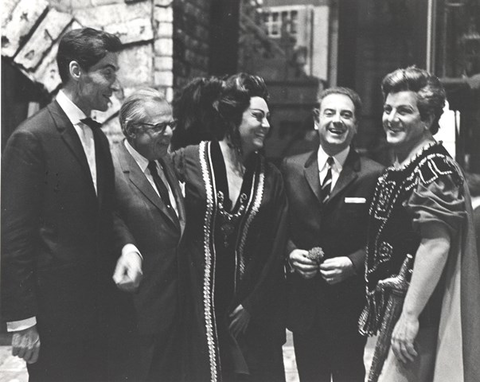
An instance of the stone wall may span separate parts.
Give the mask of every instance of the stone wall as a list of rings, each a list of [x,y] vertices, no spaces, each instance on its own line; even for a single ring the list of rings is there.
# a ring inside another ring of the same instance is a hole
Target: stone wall
[[[103,113],[97,112],[93,117],[104,124],[104,130],[113,143],[122,138],[117,117],[122,100],[137,88],[143,86],[149,86],[162,90],[170,102],[174,96],[174,89],[179,89],[195,76],[207,76],[208,70],[209,42],[210,0],[71,0],[67,2],[60,0],[3,0],[3,8],[1,16],[2,30],[2,56],[6,57],[10,63],[18,68],[32,81],[43,85],[45,91],[54,96],[61,84],[55,59],[59,40],[62,34],[71,29],[86,26],[107,31],[118,36],[125,46],[119,55],[119,69],[118,78],[123,90],[114,95],[110,109]]]

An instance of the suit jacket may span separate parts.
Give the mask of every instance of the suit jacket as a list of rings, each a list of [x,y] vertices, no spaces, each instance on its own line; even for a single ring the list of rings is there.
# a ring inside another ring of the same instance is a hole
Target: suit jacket
[[[84,339],[93,334],[93,328],[99,328],[102,300],[111,282],[112,265],[115,260],[111,257],[112,221],[114,186],[113,167],[107,138],[100,129],[93,129],[96,156],[98,196],[96,195],[86,157],[80,140],[73,126],[57,102],[53,102],[18,127],[8,141],[2,159],[2,308],[4,321],[14,321],[36,316],[39,335],[63,342]]]
[[[116,235],[120,244],[134,242],[143,256],[143,267],[144,277],[138,291],[134,296],[134,301],[139,333],[144,335],[169,333],[178,318],[178,310],[180,305],[179,274],[179,262],[177,256],[185,226],[185,211],[183,197],[169,157],[164,158],[164,170],[175,197],[178,211],[178,219],[172,219],[163,200],[159,197],[134,159],[122,143],[116,145],[113,149],[116,194],[118,203],[118,213],[125,225],[116,224]]]
[[[308,250],[317,246],[322,247],[326,258],[348,256],[352,261],[356,271],[355,275],[335,285],[329,285],[318,275],[306,281],[296,273],[289,274],[289,303],[288,326],[293,331],[307,331],[314,322],[314,318],[319,319],[326,325],[337,325],[357,319],[364,304],[364,296],[363,273],[367,232],[368,209],[377,179],[382,170],[382,166],[375,162],[366,158],[362,158],[351,148],[338,179],[325,205],[321,203],[319,172],[317,160],[317,151],[286,158],[282,167],[286,191],[289,202],[289,241],[287,250],[288,254],[295,248]]]

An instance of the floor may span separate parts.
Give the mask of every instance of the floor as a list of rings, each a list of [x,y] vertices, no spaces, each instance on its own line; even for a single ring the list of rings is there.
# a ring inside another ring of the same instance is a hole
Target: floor
[[[0,382],[28,382],[28,377],[24,361],[11,355],[11,346],[0,346]],[[287,341],[283,348],[285,368],[286,378],[287,382],[298,382],[298,377],[297,373],[291,333],[287,331]]]

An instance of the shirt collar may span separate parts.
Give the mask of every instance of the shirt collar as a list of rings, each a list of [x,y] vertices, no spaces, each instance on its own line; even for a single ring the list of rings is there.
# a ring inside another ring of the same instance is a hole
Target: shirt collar
[[[80,120],[87,117],[83,111],[68,98],[64,92],[61,89],[56,96],[56,100],[60,106],[67,116],[70,121],[73,125],[77,125],[81,122]]]
[[[124,141],[124,145],[127,150],[132,156],[139,166],[141,170],[145,173],[149,163],[149,160],[147,159],[132,147],[130,143],[125,139]]]
[[[349,146],[343,150],[335,155],[331,157],[334,159],[334,163],[332,167],[338,170],[339,171],[341,171],[348,155],[350,150],[350,146]],[[327,167],[327,160],[329,156],[323,149],[320,145],[317,153],[318,167],[319,171],[323,170],[326,165]]]

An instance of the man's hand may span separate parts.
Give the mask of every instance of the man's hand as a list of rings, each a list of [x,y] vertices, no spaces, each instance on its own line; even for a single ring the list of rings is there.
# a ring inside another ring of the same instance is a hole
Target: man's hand
[[[295,271],[299,273],[303,278],[308,279],[312,278],[318,273],[319,269],[318,263],[314,260],[310,259],[308,256],[308,251],[299,249],[295,249],[290,253],[289,257],[289,261]]]
[[[113,277],[113,279],[119,289],[126,292],[134,292],[138,288],[143,277],[142,266],[142,259],[138,252],[128,252],[121,255],[117,262]]]
[[[36,325],[29,328],[13,333],[12,342],[12,355],[17,356],[23,359],[28,363],[31,364],[35,363],[38,359],[39,354],[40,350],[40,338],[37,330]]]
[[[233,336],[236,337],[241,333],[245,333],[249,323],[250,319],[250,313],[240,304],[229,316],[231,320],[229,327],[229,329]]]
[[[320,272],[322,277],[328,284],[333,285],[338,283],[342,281],[355,274],[355,270],[352,262],[349,257],[345,256],[336,257],[327,259],[321,263],[320,268]]]

